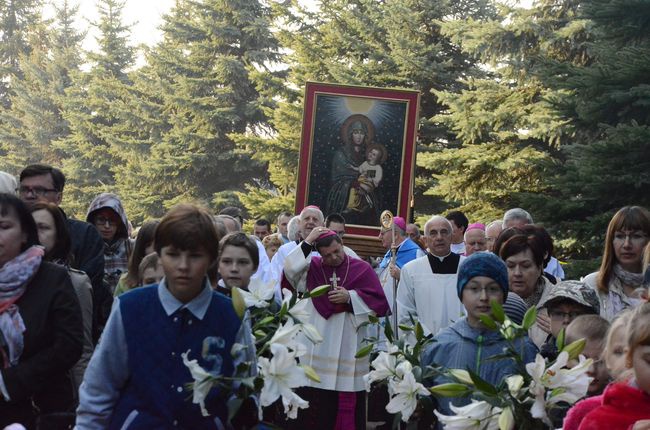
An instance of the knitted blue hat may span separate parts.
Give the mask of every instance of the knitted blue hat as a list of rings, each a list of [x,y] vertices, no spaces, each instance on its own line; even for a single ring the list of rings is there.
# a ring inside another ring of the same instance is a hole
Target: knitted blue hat
[[[507,267],[503,261],[497,256],[490,252],[479,252],[473,254],[462,262],[458,272],[457,281],[457,289],[459,298],[462,300],[462,291],[468,282],[473,278],[479,276],[489,277],[498,283],[502,288],[504,295],[504,302],[507,297],[509,288]]]

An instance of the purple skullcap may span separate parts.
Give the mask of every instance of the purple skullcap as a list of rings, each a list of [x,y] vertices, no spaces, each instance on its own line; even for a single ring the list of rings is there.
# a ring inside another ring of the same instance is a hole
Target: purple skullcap
[[[319,240],[332,236],[338,236],[336,232],[332,230],[327,230],[323,232],[318,236],[317,240]]]
[[[467,226],[466,232],[471,230],[478,229],[484,231],[485,231],[485,225],[481,223],[474,223]]]
[[[406,230],[406,223],[403,217],[401,217],[395,216],[397,217],[393,217],[393,221],[394,225],[404,231]]]

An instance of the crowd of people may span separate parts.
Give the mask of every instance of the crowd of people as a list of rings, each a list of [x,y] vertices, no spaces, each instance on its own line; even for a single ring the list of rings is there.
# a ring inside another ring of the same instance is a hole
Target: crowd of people
[[[193,379],[181,356],[182,352],[213,374],[231,375],[242,362],[255,363],[255,344],[249,321],[236,314],[230,297],[234,288],[247,290],[253,282],[272,284],[277,308],[288,290],[298,295],[328,283],[328,294],[311,299],[305,313],[324,341],[316,345],[307,342],[300,362],[311,366],[321,379],[296,390],[311,406],[299,411],[297,419],[281,421],[289,429],[365,429],[369,418],[388,428],[393,424],[387,413],[369,412],[364,377],[369,371],[369,358],[355,356],[373,330],[381,338],[381,330],[366,323],[372,315],[404,327],[418,321],[434,342],[422,352],[421,363],[454,368],[469,368],[495,386],[515,371],[511,362],[488,359],[502,351],[506,341],[484,326],[479,316],[492,313],[491,302],[499,302],[510,319],[520,324],[528,308],[537,308],[537,319],[520,345],[522,361],[531,363],[538,352],[550,360],[557,358],[556,339],[563,333],[567,342],[585,338],[584,356],[593,360],[587,397],[572,407],[557,408],[552,417],[554,426],[569,429],[650,429],[650,213],[640,206],[621,207],[608,224],[600,269],[578,280],[568,280],[554,253],[552,237],[522,208],[509,209],[500,220],[472,223],[459,210],[432,217],[421,227],[394,216],[391,227],[380,227],[379,238],[385,254],[376,258],[361,256],[345,244],[346,220],[339,213],[325,214],[316,206],[307,206],[298,214],[283,211],[275,220],[255,219],[250,232],[244,232],[242,210],[232,207],[215,214],[189,203],[173,207],[162,218],[133,229],[118,195],[102,192],[91,202],[84,222],[68,217],[61,206],[66,178],[58,168],[39,164],[24,168],[17,179],[0,171],[0,428],[18,424],[28,429],[179,428],[195,429],[250,428],[258,417],[244,407],[239,417],[229,417],[226,397],[215,387],[206,398],[205,411],[190,401],[185,387]],[[451,405],[468,404],[468,397],[438,401],[436,409],[449,415]],[[397,333],[413,343],[411,330]],[[445,377],[436,377],[430,384],[446,382]],[[386,348],[385,337],[375,348]]]

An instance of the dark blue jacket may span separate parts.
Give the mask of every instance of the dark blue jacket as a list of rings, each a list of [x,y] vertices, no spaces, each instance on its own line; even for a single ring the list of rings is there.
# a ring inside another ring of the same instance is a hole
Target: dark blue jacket
[[[160,429],[164,428],[205,429],[216,429],[215,416],[225,423],[227,419],[226,399],[229,393],[221,394],[214,388],[206,400],[206,408],[212,417],[203,417],[199,406],[192,402],[185,386],[193,381],[190,371],[181,361],[181,354],[189,350],[189,360],[196,359],[204,369],[219,374],[232,375],[234,371],[232,356],[230,352],[241,323],[233,308],[231,300],[215,291],[203,320],[199,320],[186,309],[182,309],[168,317],[159,299],[157,287],[135,289],[120,296],[120,310],[124,327],[134,328],[125,330],[128,351],[130,380],[122,392],[114,411],[109,429],[121,429],[126,424],[127,429]]]

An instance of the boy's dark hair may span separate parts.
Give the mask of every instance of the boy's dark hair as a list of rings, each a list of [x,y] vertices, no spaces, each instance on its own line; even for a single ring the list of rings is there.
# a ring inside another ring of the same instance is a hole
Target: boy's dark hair
[[[24,179],[31,177],[45,175],[50,174],[52,179],[54,189],[55,189],[59,192],[63,191],[65,184],[65,176],[62,171],[57,168],[48,165],[42,164],[33,164],[26,167],[21,171],[20,175],[20,179],[21,183]]]
[[[325,220],[325,227],[329,227],[332,222],[343,224],[345,224],[345,220],[343,216],[338,213],[335,213],[328,215],[326,219]]]
[[[170,245],[182,250],[190,250],[203,249],[210,254],[212,261],[214,261],[218,258],[220,237],[218,235],[211,216],[205,209],[191,204],[179,204],[171,209],[161,220],[155,231],[154,240],[154,246],[156,251],[160,256],[162,247]]]
[[[259,253],[256,241],[246,234],[242,232],[233,232],[223,237],[220,242],[219,246],[222,252],[226,246],[231,246],[243,248],[248,252],[253,263],[254,269],[257,270],[259,263]]]
[[[463,212],[459,211],[452,211],[447,214],[445,218],[450,221],[452,221],[460,228],[464,228],[462,229],[466,230],[469,224],[469,220],[468,219]]]

